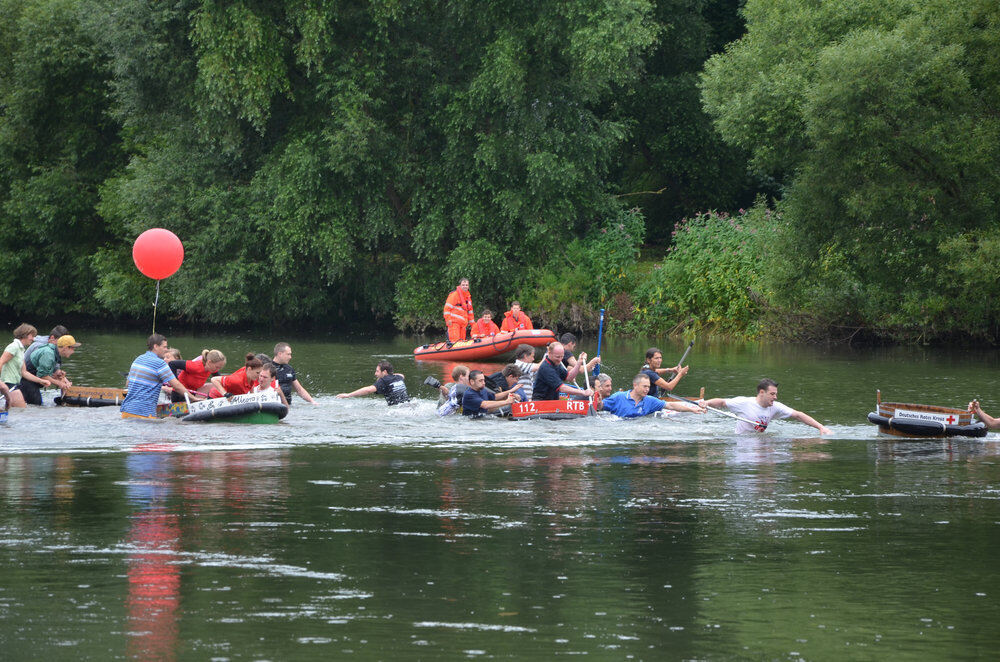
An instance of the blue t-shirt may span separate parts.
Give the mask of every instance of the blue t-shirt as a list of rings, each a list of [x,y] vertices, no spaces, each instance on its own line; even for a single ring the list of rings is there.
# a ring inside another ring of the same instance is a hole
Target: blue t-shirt
[[[481,405],[485,401],[495,401],[495,395],[485,387],[478,391],[471,388],[467,389],[462,397],[462,411],[463,415],[475,417],[480,417],[486,415],[488,411],[482,409]]]
[[[563,384],[568,373],[567,369],[559,363],[555,365],[547,358],[542,361],[537,371],[533,387],[532,400],[555,400],[559,399],[559,389]]]
[[[663,409],[666,403],[658,398],[646,395],[638,404],[630,397],[630,391],[619,391],[603,400],[603,410],[622,418],[629,418],[645,416]]]
[[[127,395],[120,408],[120,412],[143,416],[152,417],[156,415],[156,407],[161,390],[161,386],[170,382],[174,376],[167,363],[150,350],[135,359],[131,366],[127,381]]]

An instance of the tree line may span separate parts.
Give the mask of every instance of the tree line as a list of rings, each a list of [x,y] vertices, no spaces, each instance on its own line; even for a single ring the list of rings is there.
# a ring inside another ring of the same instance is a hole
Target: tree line
[[[412,331],[441,330],[441,303],[460,277],[471,278],[475,302],[499,309],[515,297],[537,320],[555,327],[593,328],[598,307],[609,308],[612,332],[654,334],[693,330],[745,337],[1000,340],[994,293],[1000,288],[1000,223],[995,198],[1000,182],[1000,8],[990,0],[766,0],[539,0],[533,3],[297,0],[0,0],[0,304],[10,319],[76,313],[115,320],[148,316],[154,286],[131,263],[131,241],[151,226],[169,228],[185,242],[185,263],[162,287],[160,314],[190,324],[306,323],[337,326],[360,324]]]

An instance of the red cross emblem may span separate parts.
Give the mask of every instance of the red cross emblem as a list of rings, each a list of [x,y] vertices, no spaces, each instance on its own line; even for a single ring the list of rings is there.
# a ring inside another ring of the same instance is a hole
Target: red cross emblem
[[[950,415],[946,418],[946,422],[949,424],[953,424],[956,420],[954,416],[955,415]]]

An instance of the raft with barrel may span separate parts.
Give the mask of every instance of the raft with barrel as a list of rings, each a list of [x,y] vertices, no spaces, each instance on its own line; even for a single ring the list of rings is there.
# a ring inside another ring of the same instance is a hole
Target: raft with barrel
[[[882,402],[881,392],[877,390],[876,411],[869,413],[867,418],[870,423],[877,425],[880,433],[898,437],[919,438],[943,438],[961,436],[977,438],[986,436],[988,429],[982,421],[974,421],[970,412],[962,409],[930,405],[906,403]]]
[[[60,395],[55,397],[53,401],[56,405],[86,407],[120,406],[124,401],[127,391],[120,388],[100,387],[72,386],[62,390]]]
[[[447,341],[425,344],[413,349],[415,360],[438,360],[447,361],[480,360],[495,357],[515,350],[518,345],[525,344],[535,347],[543,347],[556,340],[556,334],[548,329],[533,329],[502,332],[494,335],[453,342]]]

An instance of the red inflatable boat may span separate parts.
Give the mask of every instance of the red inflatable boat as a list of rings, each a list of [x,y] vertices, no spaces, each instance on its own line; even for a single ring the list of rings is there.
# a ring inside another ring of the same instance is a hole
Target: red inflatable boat
[[[559,400],[531,401],[512,403],[511,408],[511,418],[520,420],[529,419],[568,419],[579,418],[594,414],[590,400],[573,400],[561,399]]]
[[[526,344],[536,347],[542,347],[556,340],[555,332],[547,329],[533,329],[498,333],[497,335],[456,342],[441,342],[423,345],[414,349],[414,355],[416,360],[434,360],[453,361],[486,359],[511,352],[521,344]]]

